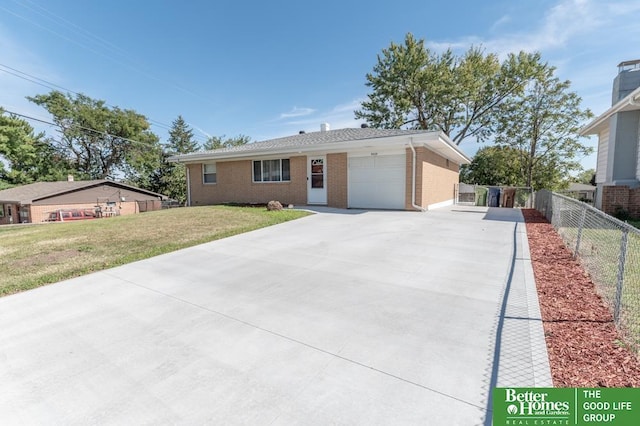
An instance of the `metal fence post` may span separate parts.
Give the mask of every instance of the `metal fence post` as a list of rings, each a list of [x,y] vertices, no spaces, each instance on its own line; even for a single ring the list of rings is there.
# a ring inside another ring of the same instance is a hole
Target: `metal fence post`
[[[627,246],[628,236],[628,229],[623,229],[620,247],[620,253],[617,279],[615,299],[614,314],[614,320],[616,324],[619,324],[620,317],[620,313],[622,301],[622,294],[624,278],[626,257]]]
[[[582,234],[583,229],[587,210],[585,206],[583,206],[582,209],[582,213],[578,229],[578,232],[576,241],[576,245],[573,258],[577,259],[579,252]]]

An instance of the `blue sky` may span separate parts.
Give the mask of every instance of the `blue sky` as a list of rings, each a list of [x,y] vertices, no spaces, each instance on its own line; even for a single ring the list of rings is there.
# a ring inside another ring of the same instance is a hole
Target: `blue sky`
[[[359,126],[352,115],[368,92],[364,78],[376,63],[376,55],[391,42],[402,42],[407,31],[424,40],[436,52],[450,47],[460,54],[473,44],[502,56],[521,50],[542,52],[543,59],[556,67],[559,78],[572,80],[572,87],[583,99],[583,105],[599,115],[610,106],[611,87],[619,61],[640,59],[640,0],[521,0],[434,2],[421,0],[369,1],[281,1],[160,1],[0,0],[0,107],[48,120],[47,112],[24,99],[51,90],[7,73],[6,66],[123,108],[133,109],[153,120],[155,132],[166,141],[167,126],[180,114],[190,123],[201,142],[209,135],[247,135],[256,141],[319,129],[320,123],[328,121],[333,129]],[[461,143],[462,150],[472,156],[479,146],[471,141]],[[595,167],[595,154],[582,160],[585,168]]]

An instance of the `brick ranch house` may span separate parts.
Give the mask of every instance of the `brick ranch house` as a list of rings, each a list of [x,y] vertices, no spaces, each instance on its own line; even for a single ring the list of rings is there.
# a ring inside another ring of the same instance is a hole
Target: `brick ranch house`
[[[419,130],[406,130],[359,128],[331,130],[324,123],[319,132],[306,133],[233,147],[174,156],[169,160],[186,164],[188,205],[204,205],[230,203],[265,203],[275,199],[286,205],[323,205],[339,208],[365,208],[422,210],[452,204],[454,199],[454,186],[459,180],[459,166],[471,161],[444,133]]]
[[[89,209],[93,211],[98,208],[104,216],[133,214],[143,211],[161,209],[161,200],[166,199],[163,195],[121,183],[105,180],[75,181],[70,177],[68,181],[48,182],[40,182],[21,186],[0,191],[0,224],[45,222],[49,216],[49,213],[61,209]]]

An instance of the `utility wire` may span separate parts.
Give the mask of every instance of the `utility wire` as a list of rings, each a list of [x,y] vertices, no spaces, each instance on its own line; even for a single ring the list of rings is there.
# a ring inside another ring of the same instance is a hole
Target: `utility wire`
[[[0,70],[6,73],[41,86],[46,87],[53,90],[58,89],[77,95],[81,95],[81,93],[72,90],[48,81],[11,67],[7,65],[0,63]],[[147,118],[147,120],[157,126],[166,130],[171,130],[172,127],[168,125],[150,118]],[[200,139],[200,142],[206,142],[206,140],[200,136],[193,134],[194,138]],[[109,106],[113,108],[115,106],[107,104]],[[196,126],[190,125],[194,128]],[[1,69],[6,68],[8,69]]]
[[[30,10],[54,22],[59,25],[68,27],[74,32],[87,39],[95,41],[102,44],[105,48],[123,56],[127,56],[128,54],[125,50],[96,35],[90,31],[85,29],[39,5],[29,0],[12,0],[12,2]],[[26,3],[30,4],[31,6],[27,5]],[[40,11],[36,10],[37,7]]]
[[[161,79],[161,78],[143,69],[123,62],[110,55],[98,51],[84,44],[70,38],[56,31],[2,6],[0,6],[0,10],[3,10],[10,14],[31,24],[55,35],[69,42],[77,45],[109,60],[117,64],[134,71],[142,75],[179,90],[205,101],[210,104],[214,104],[212,100],[182,86],[174,82]]]
[[[149,147],[149,144],[142,142],[111,134],[105,131],[101,131],[83,126],[76,124],[74,124],[75,127],[98,134],[105,136],[116,138],[136,144],[142,146]],[[50,125],[55,126],[63,130],[66,128],[63,125],[34,117],[22,114],[9,110],[3,109],[3,111],[16,116],[35,121]]]

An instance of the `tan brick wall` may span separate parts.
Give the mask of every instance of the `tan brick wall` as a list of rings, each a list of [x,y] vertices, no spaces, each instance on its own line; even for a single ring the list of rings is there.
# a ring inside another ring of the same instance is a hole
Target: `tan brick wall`
[[[459,182],[459,166],[432,151],[422,147],[416,147],[416,185],[415,189],[416,193],[416,204],[426,208],[430,205],[455,199],[454,198],[454,190],[455,184]],[[412,172],[412,152],[410,148],[407,148],[407,153],[406,208],[411,210]]]
[[[191,202],[192,206],[228,203],[266,203],[271,200],[277,200],[285,204],[293,204],[302,205],[307,203],[307,156],[290,157],[291,182],[257,183],[252,182],[252,160],[216,162],[216,184],[203,184],[202,163],[188,165],[190,178]],[[426,207],[432,204],[452,200],[454,196],[454,186],[458,181],[458,166],[424,147],[417,147],[416,194],[416,204]],[[348,157],[346,153],[327,154],[327,205],[345,209],[348,205]],[[407,210],[411,210],[412,170],[412,151],[407,149],[405,204]]]
[[[341,208],[348,208],[348,159],[346,153],[339,153],[335,154],[327,154],[327,205],[332,207]]]
[[[216,162],[216,184],[203,184],[202,163],[188,165],[190,179],[191,201],[191,206],[204,205],[210,205],[226,203],[266,203],[272,200],[277,200],[284,204],[307,204],[307,179],[306,156],[290,157],[290,164],[291,182],[253,182],[252,171],[252,160],[246,160],[223,162]]]
[[[627,186],[602,186],[602,211],[613,216],[618,208],[628,211],[631,216],[635,218],[640,218],[640,188],[636,188],[632,189]]]

